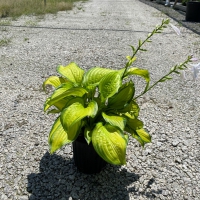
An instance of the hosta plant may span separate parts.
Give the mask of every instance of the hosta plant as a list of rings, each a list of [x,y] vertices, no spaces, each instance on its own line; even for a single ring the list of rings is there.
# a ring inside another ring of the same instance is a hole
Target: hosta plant
[[[73,62],[66,66],[58,66],[57,71],[61,76],[50,76],[43,84],[44,90],[47,85],[53,85],[55,89],[51,96],[47,99],[44,105],[44,110],[50,113],[59,113],[59,114],[53,125],[49,135],[48,142],[50,146],[50,152],[53,153],[64,145],[73,142],[81,133],[89,145],[91,141],[96,151],[106,162],[117,165],[122,165],[126,163],[126,150],[128,143],[129,137],[133,137],[143,146],[147,143],[151,142],[151,136],[144,128],[143,122],[139,118],[139,114],[140,108],[136,101],[138,97],[146,93],[158,83],[163,82],[172,78],[170,75],[174,73],[178,74],[187,67],[186,65],[192,57],[188,57],[186,61],[171,68],[167,74],[154,83],[150,85],[150,76],[148,70],[135,67],[131,67],[136,59],[136,54],[140,51],[146,51],[143,47],[144,43],[152,41],[150,39],[154,34],[159,33],[168,25],[169,19],[162,21],[147,37],[144,41],[139,40],[137,48],[131,46],[132,50],[132,55],[127,57],[127,62],[124,68],[117,70],[98,67],[94,67],[86,71],[80,68],[77,64]],[[145,79],[146,85],[141,95],[135,96],[135,87],[134,83],[130,78],[135,75],[140,76]]]

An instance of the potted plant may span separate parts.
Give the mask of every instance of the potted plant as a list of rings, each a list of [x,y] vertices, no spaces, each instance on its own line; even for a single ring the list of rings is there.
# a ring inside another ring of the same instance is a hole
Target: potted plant
[[[124,68],[116,70],[98,67],[94,67],[86,71],[80,68],[77,64],[73,62],[66,66],[58,66],[57,71],[61,76],[50,76],[43,84],[44,90],[47,84],[54,86],[55,90],[50,97],[46,99],[44,106],[45,111],[54,106],[48,113],[59,113],[55,121],[50,132],[48,140],[50,147],[50,152],[53,153],[66,144],[73,143],[73,149],[75,164],[79,170],[85,173],[97,173],[108,163],[116,165],[122,165],[126,164],[126,151],[129,137],[133,137],[144,147],[145,144],[151,142],[151,136],[144,128],[143,122],[139,118],[139,113],[140,109],[137,103],[137,98],[146,93],[158,83],[173,79],[170,75],[175,73],[179,74],[181,70],[187,69],[187,65],[191,59],[190,55],[182,64],[172,67],[168,73],[153,84],[150,85],[150,76],[148,70],[135,67],[131,67],[136,58],[136,54],[140,51],[146,51],[142,46],[147,42],[151,42],[151,38],[154,34],[159,33],[170,23],[168,19],[161,22],[147,37],[144,41],[139,40],[137,48],[131,46],[132,50],[132,56],[127,56],[127,62]],[[129,78],[136,75],[141,76],[146,81],[146,85],[141,95],[135,96],[135,89],[134,82]]]
[[[186,21],[200,22],[200,0],[191,1],[189,0],[185,0],[186,6]]]

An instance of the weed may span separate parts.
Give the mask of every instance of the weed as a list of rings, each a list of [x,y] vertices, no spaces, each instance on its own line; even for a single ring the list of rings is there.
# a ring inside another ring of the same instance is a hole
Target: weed
[[[22,15],[39,15],[47,13],[56,13],[59,11],[69,10],[72,9],[73,5],[73,1],[74,2],[79,0],[46,0],[46,4],[44,0],[0,0],[0,18],[7,17],[14,17],[14,18],[18,17]]]
[[[8,31],[7,27],[0,27],[0,31],[8,32],[6,31]]]
[[[4,38],[0,40],[0,46],[7,46],[11,41],[11,39],[5,38]]]
[[[11,20],[0,20],[0,26],[12,25],[11,24]]]
[[[37,21],[29,20],[25,22],[25,26],[29,26],[33,27],[37,26]]]

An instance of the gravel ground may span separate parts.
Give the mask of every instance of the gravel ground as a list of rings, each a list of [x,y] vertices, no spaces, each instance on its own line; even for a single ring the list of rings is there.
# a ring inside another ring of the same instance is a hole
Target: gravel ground
[[[200,144],[199,140],[200,130],[200,95],[199,91],[200,80],[194,82],[189,69],[186,73],[186,81],[182,80],[177,76],[171,81],[159,85],[147,94],[138,100],[141,107],[141,118],[152,135],[152,142],[142,149],[135,140],[131,139],[127,151],[127,165],[120,167],[109,165],[98,175],[86,175],[78,172],[74,166],[72,154],[71,145],[66,146],[52,156],[49,155],[47,142],[48,134],[55,116],[43,114],[43,105],[46,95],[41,88],[43,81],[50,75],[55,75],[56,66],[60,64],[65,65],[72,61],[76,62],[83,68],[88,69],[93,66],[100,66],[114,68],[120,68],[124,66],[125,56],[131,54],[130,44],[136,45],[139,38],[144,38],[166,15],[155,9],[137,0],[128,1],[93,0],[83,3],[78,2],[72,11],[60,12],[56,15],[47,15],[43,17],[22,17],[14,21],[8,26],[0,26],[0,40],[10,41],[6,46],[0,46],[0,115],[1,119],[0,124],[0,200],[70,200],[74,199],[87,200],[111,199],[116,200],[142,200],[149,199],[200,200],[200,173],[199,169],[200,161]],[[165,30],[163,34],[154,35],[154,42],[148,44],[148,52],[138,54],[137,66],[151,70],[152,82],[158,79],[174,65],[184,60],[190,53],[200,58],[200,40],[199,35],[181,26],[182,35],[178,36],[169,28]],[[140,79],[135,79],[138,93],[144,84]],[[176,21],[171,20],[172,24],[179,26]]]

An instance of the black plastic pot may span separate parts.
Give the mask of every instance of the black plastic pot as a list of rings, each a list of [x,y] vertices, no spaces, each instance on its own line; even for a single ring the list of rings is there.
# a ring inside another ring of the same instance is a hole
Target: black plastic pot
[[[74,160],[75,164],[79,171],[84,173],[87,174],[93,174],[98,173],[106,166],[107,162],[102,159],[96,152],[91,142],[89,146],[83,136],[79,136],[73,143],[73,152]]]
[[[188,2],[186,8],[186,21],[199,22],[200,22],[200,2],[194,2],[190,1],[192,2]]]

